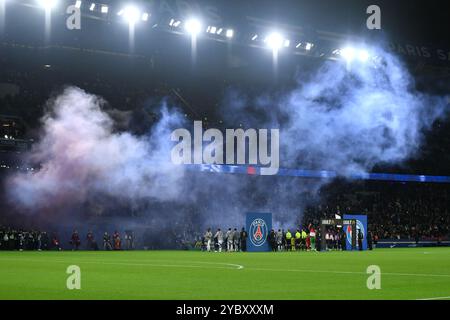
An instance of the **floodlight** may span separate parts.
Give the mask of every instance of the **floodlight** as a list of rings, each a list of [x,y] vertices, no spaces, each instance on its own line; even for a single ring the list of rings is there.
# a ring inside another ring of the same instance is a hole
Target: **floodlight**
[[[148,21],[149,15],[149,13],[145,12],[142,14],[142,18],[141,16],[142,21]]]
[[[285,41],[284,39],[284,45],[285,47],[289,47],[290,45],[290,40],[286,39]]]
[[[208,33],[215,34],[217,30],[217,27],[213,26],[208,26],[207,31]]]
[[[201,31],[202,27],[200,21],[196,19],[189,19],[185,24],[185,28],[187,32],[194,36],[195,35],[196,35]]]
[[[174,27],[178,27],[181,23],[181,21],[173,19],[171,19],[169,23],[169,26]]]
[[[39,5],[43,7],[46,10],[50,10],[57,6],[58,0],[38,0]]]
[[[355,49],[350,47],[348,47],[341,50],[341,56],[348,61],[352,61],[355,57]]]
[[[109,7],[105,5],[102,5],[101,9],[101,13],[105,13],[104,14],[108,13],[109,9]]]
[[[139,19],[141,15],[139,10],[136,7],[132,6],[128,6],[123,9],[123,17],[129,24],[133,24],[137,22]]]
[[[252,41],[255,41],[258,37],[258,35],[256,34],[252,36],[254,37],[251,38]]]
[[[308,52],[309,51],[313,48],[314,44],[312,43],[307,42],[305,46],[305,48]]]
[[[79,9],[81,8],[82,1],[81,0],[77,0],[75,4],[75,7]]]
[[[226,32],[226,37],[228,38],[232,38],[234,35],[234,30],[232,29],[228,29]]]
[[[281,48],[283,44],[283,38],[279,33],[275,33],[275,32],[271,34],[266,38],[266,43],[268,46],[269,47],[274,50],[277,50]]]
[[[362,62],[366,62],[368,60],[370,56],[368,51],[366,50],[360,50],[358,55],[358,59]]]
[[[89,9],[90,11],[94,11],[94,10],[96,6],[96,4],[94,3],[92,3]]]

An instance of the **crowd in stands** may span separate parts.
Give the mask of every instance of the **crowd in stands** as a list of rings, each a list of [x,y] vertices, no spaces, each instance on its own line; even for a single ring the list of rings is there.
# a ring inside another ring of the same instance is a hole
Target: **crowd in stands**
[[[347,214],[362,214],[368,216],[368,227],[372,232],[375,239],[406,239],[415,241],[426,240],[437,241],[450,238],[450,189],[445,185],[404,184],[384,182],[382,183],[371,183],[361,189],[351,184],[346,184],[346,192],[342,186],[331,185],[326,191],[326,195],[321,203],[314,206],[310,206],[305,209],[303,216],[303,223],[312,223],[317,227],[320,223],[320,219],[333,218]]]

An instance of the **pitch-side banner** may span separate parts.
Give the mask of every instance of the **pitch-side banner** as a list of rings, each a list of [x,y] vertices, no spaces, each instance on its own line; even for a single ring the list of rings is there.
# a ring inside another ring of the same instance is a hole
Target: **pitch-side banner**
[[[344,220],[349,219],[355,219],[356,221],[356,230],[352,230],[352,226],[350,225],[345,225],[346,239],[346,249],[348,250],[352,250],[352,245],[351,241],[352,237],[352,232],[356,232],[356,238],[357,240],[358,238],[358,230],[361,230],[362,233],[364,238],[363,239],[363,250],[367,250],[367,216],[365,215],[345,215],[344,213]],[[356,242],[356,250],[359,250],[358,241],[358,240]]]
[[[248,232],[247,245],[247,251],[252,252],[261,252],[270,251],[270,246],[268,241],[268,237],[269,233],[272,228],[272,213],[247,213],[246,218],[246,228]]]

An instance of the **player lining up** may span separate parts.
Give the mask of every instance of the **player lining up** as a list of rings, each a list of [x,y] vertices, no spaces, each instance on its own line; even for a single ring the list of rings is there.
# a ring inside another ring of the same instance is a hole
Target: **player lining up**
[[[244,228],[239,232],[236,227],[235,229],[229,228],[225,234],[223,232],[219,227],[214,235],[209,227],[203,236],[204,240],[203,242],[205,250],[209,252],[213,250],[216,252],[221,252],[226,249],[227,252],[235,252],[246,251],[247,233]]]

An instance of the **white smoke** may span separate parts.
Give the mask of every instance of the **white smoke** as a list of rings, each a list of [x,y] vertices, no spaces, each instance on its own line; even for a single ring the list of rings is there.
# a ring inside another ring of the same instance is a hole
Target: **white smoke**
[[[251,177],[208,173],[188,174],[179,166],[171,165],[170,152],[173,145],[170,140],[171,130],[185,126],[179,113],[169,111],[163,106],[160,119],[147,136],[136,136],[126,132],[115,132],[113,119],[102,109],[101,99],[76,88],[69,88],[51,103],[51,109],[42,120],[42,135],[26,158],[41,165],[41,169],[33,174],[16,173],[8,180],[11,200],[31,211],[53,206],[70,207],[107,196],[127,205],[153,200],[170,204],[164,211],[156,213],[149,208],[148,215],[157,215],[159,221],[173,221],[176,208],[173,203],[194,212],[199,221],[208,225],[225,226],[241,226],[246,211],[272,212],[276,221],[286,225],[297,221],[302,209],[326,181],[279,177]],[[300,79],[296,89],[279,97],[272,97],[268,94],[250,98],[239,92],[230,95],[223,111],[228,128],[237,128],[241,122],[249,124],[254,128],[280,128],[280,166],[309,169],[334,170],[343,176],[369,171],[378,163],[399,163],[416,154],[420,149],[425,133],[437,119],[447,115],[447,101],[442,97],[433,97],[416,91],[412,77],[399,60],[388,53],[379,51],[378,55],[384,57],[384,62],[373,65],[354,64],[350,71],[340,62],[327,62],[316,72]]]
[[[311,75],[300,75],[296,89],[279,97],[258,96],[252,104],[250,98],[232,91],[230,96],[233,103],[225,106],[224,117],[232,117],[232,123],[240,118],[245,119],[249,104],[253,106],[252,112],[265,121],[259,125],[272,128],[280,128],[281,164],[288,167],[323,170],[333,170],[343,176],[370,171],[378,163],[399,163],[417,154],[427,131],[437,119],[444,118],[448,112],[447,99],[418,92],[415,88],[414,80],[406,68],[399,59],[384,50],[379,49],[372,52],[383,59],[371,63],[360,63],[356,61],[349,67],[343,62],[328,61]]]
[[[8,187],[20,204],[33,209],[61,204],[68,206],[86,201],[88,197],[96,193],[105,194],[118,199],[133,201],[145,198],[155,198],[161,200],[173,199],[178,193],[178,180],[184,175],[181,167],[171,165],[168,155],[170,151],[169,139],[170,133],[169,128],[182,123],[177,113],[169,114],[166,108],[162,110],[162,120],[153,129],[153,134],[149,137],[137,137],[127,132],[117,133],[113,131],[113,122],[106,112],[101,110],[102,100],[77,88],[68,88],[51,103],[50,110],[42,120],[42,133],[40,141],[36,143],[28,156],[28,160],[41,165],[41,169],[33,173],[13,175],[8,182]]]

